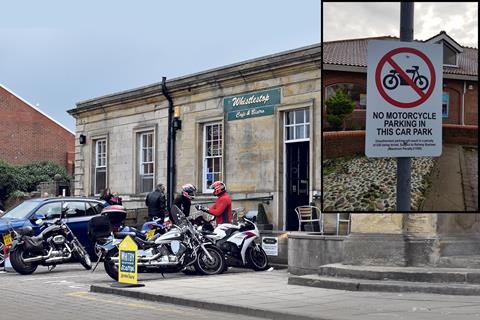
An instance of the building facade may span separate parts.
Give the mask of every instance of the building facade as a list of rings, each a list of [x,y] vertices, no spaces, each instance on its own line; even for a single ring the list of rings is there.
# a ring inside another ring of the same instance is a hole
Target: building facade
[[[5,87],[0,84],[0,159],[14,165],[22,165],[37,161],[42,161],[47,160],[52,161],[66,168],[69,175],[73,175],[74,157],[74,149],[75,137],[74,133]]]
[[[319,206],[321,165],[320,132],[321,120],[320,43],[170,80],[166,82],[175,107],[175,118],[182,127],[176,133],[176,147],[175,194],[186,183],[193,183],[199,189],[196,201],[210,203],[215,200],[210,185],[217,180],[224,181],[233,200],[233,207],[243,207],[247,211],[256,211],[260,202],[264,205],[267,215],[275,230],[298,230],[298,220],[294,207],[315,202]],[[168,103],[163,94],[159,83],[77,103],[76,107],[68,112],[76,118],[75,175],[75,195],[98,195],[105,187],[117,192],[123,197],[128,208],[143,207],[146,194],[158,183],[167,183],[167,169]]]
[[[443,31],[433,37],[421,42],[430,43],[443,43],[443,53],[444,61],[442,115],[444,124],[478,125],[478,49],[462,46]],[[369,38],[333,41],[325,43],[323,73],[324,99],[334,95],[338,89],[345,90],[356,105],[351,117],[346,121],[346,127],[352,129],[364,129],[366,116],[367,74],[367,41],[375,39],[382,40],[399,41],[394,37]],[[329,125],[324,121],[325,128]]]

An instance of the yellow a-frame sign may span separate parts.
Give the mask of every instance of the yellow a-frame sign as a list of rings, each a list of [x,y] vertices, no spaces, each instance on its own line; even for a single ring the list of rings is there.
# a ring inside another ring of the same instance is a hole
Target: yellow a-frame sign
[[[137,266],[138,248],[135,242],[130,238],[132,237],[128,236],[119,244],[119,265],[118,272],[119,276],[118,281],[121,283],[133,284],[137,284]]]

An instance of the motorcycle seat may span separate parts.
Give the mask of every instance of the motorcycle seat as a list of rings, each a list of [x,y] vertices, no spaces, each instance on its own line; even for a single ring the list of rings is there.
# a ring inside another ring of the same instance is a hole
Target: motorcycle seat
[[[33,235],[33,228],[30,226],[25,226],[27,227],[18,228],[20,229],[16,230],[20,235]]]
[[[125,238],[127,236],[135,237],[136,236],[136,232],[125,232],[119,231],[121,232],[114,232],[115,239],[116,238],[122,239]]]

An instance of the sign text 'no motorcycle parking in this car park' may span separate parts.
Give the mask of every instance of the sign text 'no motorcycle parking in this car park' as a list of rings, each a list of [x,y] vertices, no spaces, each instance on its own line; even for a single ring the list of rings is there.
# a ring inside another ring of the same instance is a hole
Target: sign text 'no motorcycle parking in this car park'
[[[443,53],[441,44],[429,44],[408,42],[371,40],[368,44],[367,95],[367,110],[365,154],[369,157],[403,157],[440,156],[442,148],[442,67]]]

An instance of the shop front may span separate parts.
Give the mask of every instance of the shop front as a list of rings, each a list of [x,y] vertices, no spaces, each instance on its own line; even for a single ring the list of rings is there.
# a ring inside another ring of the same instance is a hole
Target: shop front
[[[321,108],[320,103],[320,44],[309,46],[187,76],[168,80],[166,84],[173,99],[176,123],[181,124],[176,132],[175,175],[175,190],[168,190],[177,194],[184,183],[192,183],[198,187],[198,195],[195,201],[211,205],[215,200],[210,187],[215,180],[223,180],[232,198],[234,208],[244,208],[245,213],[254,214],[263,206],[269,223],[273,225],[273,231],[281,234],[289,230],[298,230],[298,218],[294,207],[314,202],[319,208],[321,154],[320,143]],[[143,208],[145,196],[158,183],[167,183],[167,155],[168,103],[162,93],[160,84],[151,85],[81,102],[70,112],[77,120],[75,195],[98,196],[104,187],[119,193],[128,208]]]

